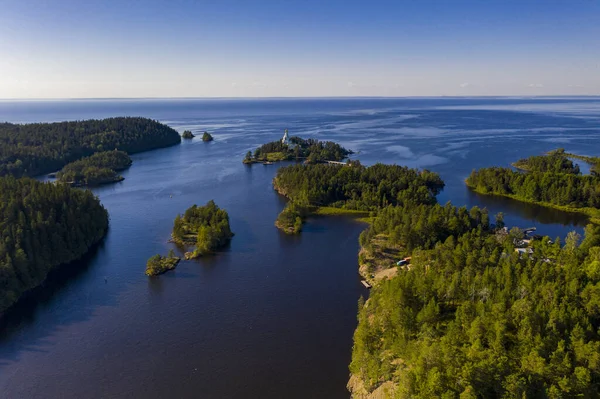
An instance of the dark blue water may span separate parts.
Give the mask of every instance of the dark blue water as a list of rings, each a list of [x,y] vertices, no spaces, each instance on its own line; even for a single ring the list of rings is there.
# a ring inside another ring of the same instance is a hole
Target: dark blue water
[[[357,273],[357,238],[364,225],[344,218],[311,219],[300,237],[287,237],[272,225],[284,202],[270,187],[277,165],[245,167],[240,161],[248,149],[279,138],[287,127],[293,135],[335,140],[360,153],[354,156],[366,164],[378,162],[402,164],[439,171],[447,185],[439,200],[504,212],[508,225],[536,226],[539,233],[562,237],[570,230],[582,231],[586,218],[504,199],[474,195],[462,183],[473,168],[510,164],[514,160],[560,147],[576,153],[595,155],[600,153],[600,98],[484,99],[422,99],[102,100],[0,102],[0,121],[23,122],[71,120],[124,115],[147,116],[180,130],[211,131],[216,141],[203,144],[198,138],[175,147],[135,155],[123,182],[94,190],[111,214],[111,229],[104,243],[83,261],[59,271],[46,285],[16,307],[4,318],[0,340],[0,396],[8,398],[184,397],[221,398],[347,398],[346,386],[358,297],[363,293]],[[229,212],[235,237],[227,250],[212,258],[183,263],[174,271],[152,280],[143,275],[147,257],[171,249],[167,242],[175,215],[195,203],[200,204],[212,199]]]

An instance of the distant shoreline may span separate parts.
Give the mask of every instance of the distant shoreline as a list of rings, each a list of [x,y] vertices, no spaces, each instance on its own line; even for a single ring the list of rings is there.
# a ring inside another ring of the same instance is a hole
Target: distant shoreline
[[[541,95],[537,96],[528,94],[512,94],[508,95],[491,95],[469,96],[452,95],[447,96],[443,95],[424,95],[388,96],[256,96],[244,97],[212,96],[199,97],[195,96],[186,96],[170,97],[166,96],[146,97],[73,97],[57,98],[53,97],[29,98],[0,98],[0,101],[63,101],[118,101],[145,100],[149,101],[160,100],[258,100],[271,99],[276,100],[299,99],[314,100],[325,99],[549,99],[558,98],[562,99],[575,98],[600,98],[600,94],[559,94]]]

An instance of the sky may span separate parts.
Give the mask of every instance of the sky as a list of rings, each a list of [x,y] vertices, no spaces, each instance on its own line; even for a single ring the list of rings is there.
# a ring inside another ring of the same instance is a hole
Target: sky
[[[0,98],[233,97],[437,96],[568,95],[600,95],[600,0],[253,0],[0,0]]]

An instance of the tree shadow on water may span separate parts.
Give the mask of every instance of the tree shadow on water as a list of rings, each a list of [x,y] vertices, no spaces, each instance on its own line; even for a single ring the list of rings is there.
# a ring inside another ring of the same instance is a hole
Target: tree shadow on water
[[[482,207],[498,208],[515,215],[523,219],[535,221],[544,224],[560,224],[565,226],[572,225],[576,227],[585,227],[589,222],[589,218],[584,214],[573,212],[568,212],[534,204],[524,202],[502,196],[492,195],[485,195],[477,193],[467,188],[468,197],[471,202],[481,204]]]
[[[80,259],[58,267],[49,274],[43,284],[33,289],[21,297],[19,301],[5,312],[0,319],[0,366],[5,366],[17,360],[22,352],[46,352],[39,347],[45,344],[47,338],[60,328],[90,319],[97,307],[116,306],[116,295],[119,291],[112,288],[90,294],[86,292],[86,299],[76,298],[69,302],[64,301],[75,291],[80,293],[82,289],[70,290],[73,286],[80,284],[90,284],[85,279],[94,267],[100,267],[99,262],[104,251],[105,239]],[[110,286],[107,280],[98,278],[98,284]]]

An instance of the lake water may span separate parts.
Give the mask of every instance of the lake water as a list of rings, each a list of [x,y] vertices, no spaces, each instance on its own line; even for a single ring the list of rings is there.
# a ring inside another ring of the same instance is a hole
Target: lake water
[[[286,202],[272,190],[271,181],[278,165],[245,167],[241,162],[245,152],[263,143],[280,138],[287,127],[292,135],[334,140],[359,153],[353,157],[368,165],[383,161],[439,171],[447,186],[438,199],[460,205],[488,207],[492,213],[504,211],[506,224],[538,228],[538,233],[561,237],[571,230],[582,232],[586,217],[471,193],[462,182],[473,168],[508,164],[520,158],[561,147],[587,156],[600,154],[600,98],[283,99],[0,101],[0,121],[27,122],[70,120],[126,115],[152,117],[179,130],[210,131],[216,140],[205,144],[198,138],[173,147],[135,155],[133,167],[123,173],[126,181],[94,190],[110,213],[111,227],[104,243],[85,259],[54,274],[44,287],[13,308],[2,322],[0,334],[0,397],[5,398],[255,398],[347,398],[346,384],[359,295],[366,295],[357,273],[358,236],[365,225],[340,217],[310,219],[299,237],[284,236],[272,224]],[[175,215],[193,204],[202,204],[212,199],[229,212],[235,236],[227,249],[214,257],[181,263],[175,271],[150,280],[144,273],[146,259],[157,253],[166,254],[172,246],[167,243]]]

